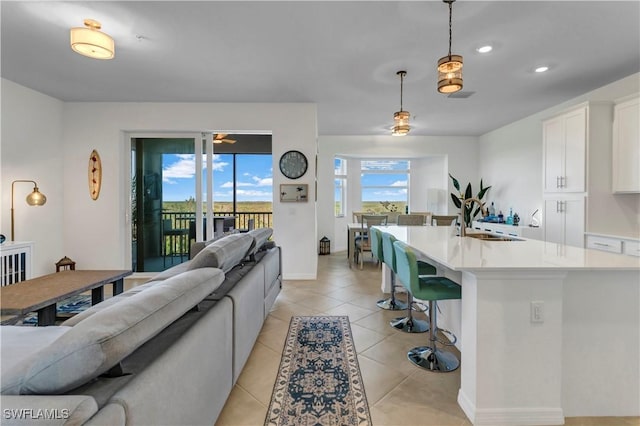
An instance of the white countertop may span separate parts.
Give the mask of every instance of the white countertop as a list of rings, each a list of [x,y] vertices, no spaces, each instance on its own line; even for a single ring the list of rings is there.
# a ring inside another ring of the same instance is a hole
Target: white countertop
[[[522,270],[526,269],[549,270],[640,270],[640,257],[629,256],[535,240],[519,238],[521,241],[486,241],[474,238],[455,236],[455,227],[417,226],[402,226],[392,225],[376,227],[392,234],[398,239],[405,242],[418,251],[418,257],[430,259],[449,269],[460,271],[469,270]]]

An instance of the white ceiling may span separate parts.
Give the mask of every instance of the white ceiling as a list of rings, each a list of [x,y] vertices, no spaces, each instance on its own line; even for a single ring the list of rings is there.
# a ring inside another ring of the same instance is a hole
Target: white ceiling
[[[436,62],[448,52],[448,6],[441,1],[280,1],[194,1],[59,2],[1,1],[1,71],[2,77],[65,101],[234,102],[312,102],[317,104],[319,135],[388,134],[394,112],[400,109],[400,83],[397,70],[406,70],[403,107],[412,113],[412,135],[479,135],[629,75],[640,71],[640,1],[470,1],[459,0],[453,4],[453,53],[464,55],[464,91],[475,92],[468,99],[450,99],[436,91]],[[96,18],[116,41],[116,57],[109,61],[92,60],[72,52],[69,46],[69,27],[81,26],[84,18]],[[495,47],[491,53],[482,56],[474,50],[487,42]],[[551,70],[539,75],[532,71],[539,64],[547,64]]]

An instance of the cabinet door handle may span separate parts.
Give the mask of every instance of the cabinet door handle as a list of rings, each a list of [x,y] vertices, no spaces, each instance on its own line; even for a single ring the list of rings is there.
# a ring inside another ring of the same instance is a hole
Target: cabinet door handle
[[[597,242],[592,243],[597,246],[608,247],[612,247],[609,244]]]
[[[562,176],[560,180],[560,184],[562,188],[566,188],[566,176]]]
[[[556,188],[559,188],[560,186],[559,180],[560,182],[560,178],[561,177],[557,176],[556,181]]]

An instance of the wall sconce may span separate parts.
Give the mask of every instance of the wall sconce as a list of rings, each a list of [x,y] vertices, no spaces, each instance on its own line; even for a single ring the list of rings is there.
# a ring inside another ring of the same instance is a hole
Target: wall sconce
[[[26,201],[29,206],[43,206],[46,202],[46,196],[39,191],[38,187],[36,182],[31,180],[13,180],[11,188],[11,241],[15,241],[14,236],[14,187],[15,183],[33,183],[34,187],[32,192],[26,197]]]

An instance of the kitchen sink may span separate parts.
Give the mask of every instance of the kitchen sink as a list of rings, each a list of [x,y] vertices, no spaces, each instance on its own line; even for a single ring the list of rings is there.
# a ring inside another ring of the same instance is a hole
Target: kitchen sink
[[[484,240],[487,241],[521,241],[523,240],[517,238],[506,236],[492,234],[484,233],[469,233],[465,235],[468,237]]]

